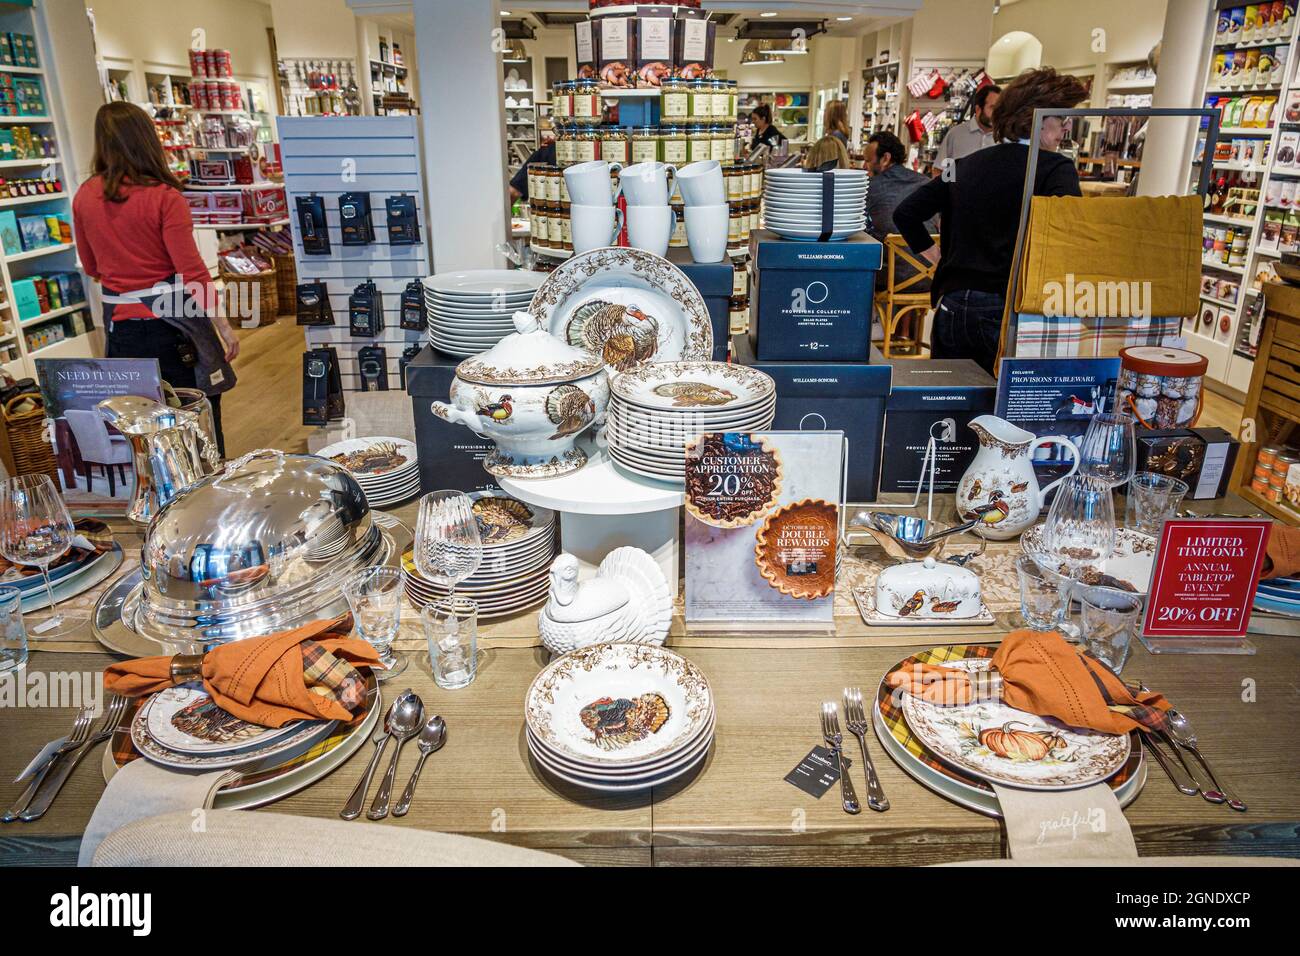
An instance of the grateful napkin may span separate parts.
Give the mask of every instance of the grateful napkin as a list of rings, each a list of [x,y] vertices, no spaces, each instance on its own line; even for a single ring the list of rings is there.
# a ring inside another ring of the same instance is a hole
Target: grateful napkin
[[[115,830],[135,821],[171,812],[203,810],[211,808],[217,792],[225,781],[239,778],[238,771],[224,770],[195,774],[170,770],[143,759],[130,761],[113,775],[100,799],[84,832],[78,859],[78,866],[90,866],[95,852],[106,836]]]
[[[1262,579],[1297,576],[1300,572],[1300,527],[1293,527],[1274,521],[1266,550],[1267,554]]]
[[[376,651],[365,641],[345,638],[352,628],[351,614],[337,619],[316,621],[287,632],[230,643],[210,650],[203,657],[201,668],[203,685],[218,706],[240,719],[273,729],[297,720],[349,720],[365,703],[365,681],[353,664],[380,667]],[[172,657],[161,656],[130,660],[112,665],[105,670],[105,689],[129,697],[145,696],[173,686]]]
[[[1048,862],[1065,859],[1136,859],[1137,853],[1131,829],[1111,788],[1103,782],[1068,791],[1031,791],[1007,787],[990,781],[1002,810],[1011,858],[1022,861]]]
[[[1113,671],[1078,647],[1067,642],[1059,633],[1022,630],[1009,633],[991,660],[991,668],[1002,677],[1001,700],[1011,707],[1041,716],[1051,716],[1071,726],[1118,734],[1140,729],[1167,731],[1167,711],[1170,705],[1161,694],[1153,692],[1132,693]],[[890,685],[935,703],[965,703],[977,698],[970,674],[958,669],[920,663],[911,668],[893,672],[888,678]]]

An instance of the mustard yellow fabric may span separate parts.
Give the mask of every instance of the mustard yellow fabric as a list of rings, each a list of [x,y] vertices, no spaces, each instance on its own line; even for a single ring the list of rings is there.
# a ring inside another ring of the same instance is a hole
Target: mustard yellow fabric
[[[1117,303],[1121,315],[1188,316],[1197,313],[1202,244],[1202,204],[1199,195],[1175,197],[1032,197],[1022,271],[1014,305],[1019,313],[1087,318],[1097,315],[1113,315]],[[1151,283],[1134,288],[1130,283]]]

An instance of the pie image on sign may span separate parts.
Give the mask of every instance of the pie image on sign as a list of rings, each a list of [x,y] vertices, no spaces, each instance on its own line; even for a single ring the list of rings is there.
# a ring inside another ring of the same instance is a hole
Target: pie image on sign
[[[818,499],[805,499],[777,510],[767,517],[755,539],[755,559],[759,572],[773,588],[792,597],[810,600],[823,598],[831,594],[834,588],[838,529],[838,509],[834,504]]]
[[[777,450],[762,439],[747,433],[706,434],[686,449],[685,505],[690,514],[705,524],[722,529],[736,528],[753,524],[777,501],[782,482],[782,463]]]

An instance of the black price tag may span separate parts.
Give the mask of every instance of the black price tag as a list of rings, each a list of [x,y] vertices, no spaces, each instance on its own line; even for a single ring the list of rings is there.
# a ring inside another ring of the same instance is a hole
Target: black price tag
[[[801,790],[819,799],[838,782],[840,777],[838,763],[833,751],[821,746],[815,746],[812,750],[784,779]],[[845,758],[846,766],[849,761]]]

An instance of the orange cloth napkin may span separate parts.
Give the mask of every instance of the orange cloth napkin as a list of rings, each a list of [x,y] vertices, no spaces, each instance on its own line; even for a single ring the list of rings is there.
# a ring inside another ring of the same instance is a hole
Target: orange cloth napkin
[[[274,729],[296,720],[351,720],[354,712],[365,702],[365,681],[353,665],[380,666],[376,651],[366,641],[346,638],[353,626],[350,614],[334,620],[319,620],[286,632],[234,642],[210,650],[204,655],[201,670],[204,687],[220,707],[240,719]],[[171,670],[172,657],[162,656],[130,660],[112,665],[105,670],[105,687],[109,691],[131,697],[144,696],[173,686]]]
[[[1020,630],[1008,635],[990,662],[1003,679],[1002,700],[1012,707],[1041,716],[1052,716],[1071,726],[1118,734],[1138,729],[1167,730],[1166,712],[1170,706],[1161,693],[1150,692],[1134,695],[1109,668],[1055,632]],[[966,671],[933,665],[919,665],[913,669],[897,671],[888,676],[890,685],[936,703],[957,704],[971,702],[974,690]]]
[[[1290,526],[1274,521],[1266,550],[1266,558],[1262,578],[1293,577],[1300,573],[1300,527]]]

